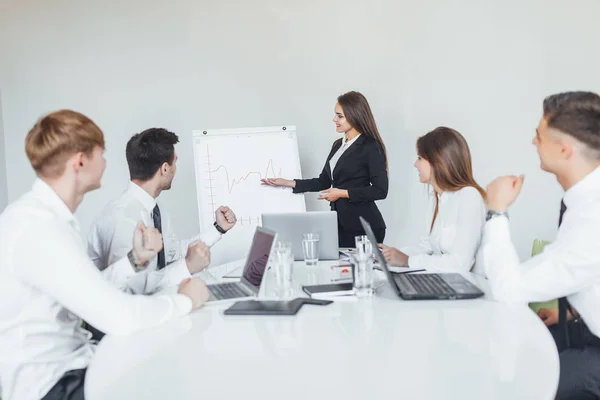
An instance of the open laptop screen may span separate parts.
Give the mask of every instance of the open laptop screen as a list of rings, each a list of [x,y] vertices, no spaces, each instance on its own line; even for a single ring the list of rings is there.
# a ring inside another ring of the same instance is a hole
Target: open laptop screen
[[[275,238],[275,233],[269,230],[257,226],[243,272],[242,279],[257,288],[259,288],[268,262],[269,257]]]

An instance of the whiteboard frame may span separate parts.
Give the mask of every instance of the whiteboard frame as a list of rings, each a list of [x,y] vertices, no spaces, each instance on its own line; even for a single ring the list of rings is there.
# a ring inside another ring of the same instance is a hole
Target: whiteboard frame
[[[241,135],[245,134],[268,133],[285,132],[292,131],[297,134],[296,125],[284,125],[280,126],[245,128],[234,128],[216,129],[194,130],[192,132],[192,136],[193,138],[209,136],[216,135]]]

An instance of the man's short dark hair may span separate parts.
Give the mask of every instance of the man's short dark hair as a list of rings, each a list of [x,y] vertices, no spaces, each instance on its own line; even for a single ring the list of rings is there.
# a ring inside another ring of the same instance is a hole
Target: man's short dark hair
[[[172,164],[174,160],[174,145],[179,142],[178,136],[174,133],[162,128],[151,128],[133,136],[128,142],[126,148],[126,158],[128,163],[131,179],[146,181],[152,178],[164,163]]]
[[[600,97],[597,93],[582,91],[571,91],[551,95],[545,98],[543,104],[543,108],[544,116],[548,116],[555,113],[560,109],[565,107],[579,105],[577,104],[593,103],[600,104]]]
[[[575,92],[567,92],[556,94],[549,96],[545,99],[543,104],[545,117],[549,126],[573,137],[587,146],[596,153],[595,158],[600,157],[600,95],[590,92],[577,91]]]

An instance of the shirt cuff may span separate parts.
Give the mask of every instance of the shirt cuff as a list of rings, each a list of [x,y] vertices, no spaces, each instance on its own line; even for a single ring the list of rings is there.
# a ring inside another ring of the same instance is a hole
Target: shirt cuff
[[[168,281],[168,286],[172,286],[179,285],[183,280],[191,277],[184,257],[170,264],[166,268],[166,278]]]
[[[125,256],[102,271],[101,272],[104,278],[110,282],[119,286],[125,283],[128,279],[136,274],[136,272],[129,261],[128,257]]]
[[[420,254],[418,249],[413,246],[408,246],[397,249],[401,252],[405,254],[410,258],[412,256]]]
[[[182,294],[171,295],[175,306],[175,310],[174,314],[177,316],[182,316],[188,314],[192,309],[192,300],[188,297]]]
[[[217,242],[221,239],[222,235],[215,227],[211,225],[205,232],[201,233],[198,237],[198,239],[205,243],[208,247],[211,247]]]
[[[430,265],[426,262],[428,259],[430,255],[428,254],[418,254],[416,255],[409,255],[408,260],[408,267],[418,269],[431,269]]]
[[[491,219],[485,224],[483,238],[481,246],[483,246],[487,243],[491,241],[510,241],[510,227],[509,222],[507,217],[503,216],[499,216]]]

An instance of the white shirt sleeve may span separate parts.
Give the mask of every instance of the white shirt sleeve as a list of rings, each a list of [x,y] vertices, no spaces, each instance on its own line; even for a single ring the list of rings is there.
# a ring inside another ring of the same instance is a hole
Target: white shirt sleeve
[[[499,301],[519,303],[546,301],[576,293],[598,281],[598,257],[590,256],[597,253],[597,227],[592,226],[594,221],[587,226],[580,224],[574,229],[568,232],[560,232],[556,242],[547,245],[542,253],[521,264],[512,242],[508,219],[504,217],[496,217],[486,223],[484,230],[482,249],[483,261],[493,295]]]
[[[101,273],[105,280],[111,282],[120,288],[124,290],[127,285],[128,280],[137,274],[129,262],[126,256],[121,258],[126,260],[128,262],[119,262],[120,260],[108,266],[108,267],[101,271]],[[133,293],[144,293],[143,291],[139,291],[132,287],[129,291]]]
[[[171,222],[171,218],[167,215],[163,222],[163,223],[167,225],[163,230],[163,238],[165,245],[165,252],[167,264],[183,259],[187,253],[187,251],[189,244],[197,240],[201,240],[203,242],[209,247],[211,247],[221,239],[222,235],[213,225],[209,227],[202,233],[187,239],[180,240],[176,234]]]
[[[22,234],[23,240],[18,240],[12,252],[13,264],[20,267],[15,271],[22,280],[55,298],[57,302],[105,333],[116,335],[126,335],[141,329],[157,325],[189,312],[192,306],[191,299],[181,294],[154,296],[143,296],[126,294],[114,287],[112,283],[105,280],[84,251],[78,237],[64,226],[56,225],[52,220],[24,230]],[[129,264],[126,258],[118,262]],[[116,265],[115,269],[124,268],[124,265]]]
[[[108,244],[108,252],[107,263],[109,266],[126,256],[128,252],[132,249],[133,235],[138,222],[141,221],[141,218],[132,218],[132,216],[115,214],[109,217],[111,221],[105,221],[103,235],[110,236],[102,238]]]
[[[457,215],[448,216],[454,225],[455,229],[451,230],[452,238],[446,238],[442,240],[451,242],[444,250],[444,254],[430,254],[431,251],[409,254],[408,264],[412,268],[423,268],[431,270],[462,272],[468,272],[472,269],[477,251],[481,242],[482,230],[485,220],[485,204],[479,192],[471,188],[465,188],[459,193]],[[443,220],[435,222],[445,225]]]
[[[121,290],[131,293],[148,294],[153,294],[161,291],[169,287],[176,286],[180,284],[185,279],[191,277],[184,258],[168,265],[162,270],[141,271],[131,276],[119,286]]]
[[[175,244],[169,243],[170,248],[185,249],[185,250],[172,259],[162,270],[141,271],[131,277],[127,278],[126,285],[121,288],[126,291],[136,293],[153,294],[161,291],[169,287],[179,285],[184,279],[192,277],[190,273],[185,260],[189,243],[199,239],[210,247],[221,238],[221,234],[215,229],[208,228],[207,232],[187,240],[178,241]]]
[[[104,221],[103,234],[112,237],[103,237],[104,242],[109,243],[108,249],[109,253],[107,258],[111,264],[102,271],[103,276],[121,290],[129,293],[142,294],[151,294],[159,292],[168,287],[178,285],[182,280],[191,277],[184,258],[187,251],[187,244],[198,238],[210,246],[218,241],[222,235],[215,229],[208,229],[206,233],[186,241],[178,242],[174,244],[163,237],[166,249],[175,248],[178,252],[170,261],[168,255],[173,252],[164,251],[169,263],[163,270],[145,270],[136,273],[128,263],[118,263],[117,261],[125,257],[132,248],[132,243],[134,231],[139,220],[127,215],[122,215],[112,221]],[[185,251],[182,255],[178,250],[185,244]],[[173,237],[173,230],[169,228],[166,232],[171,232],[170,236]],[[91,235],[89,240],[93,240]]]
[[[422,236],[417,244],[412,245],[403,247],[398,250],[409,256],[414,256],[422,254],[431,254],[433,250],[428,236]]]
[[[184,279],[192,277],[190,273],[185,260],[188,244],[198,239],[202,241],[210,247],[221,238],[221,234],[215,229],[208,229],[207,232],[190,239],[179,241],[175,244],[175,248],[180,249],[185,249],[184,253],[180,254],[163,269],[159,270],[141,271],[133,275],[129,275],[125,272],[115,271],[110,273],[114,281],[123,290],[127,292],[134,293],[153,294],[161,291],[169,287],[179,285]],[[173,246],[172,242],[169,246]]]

